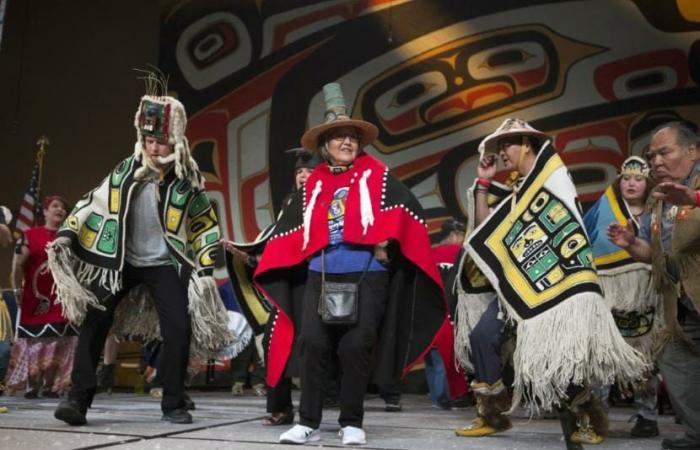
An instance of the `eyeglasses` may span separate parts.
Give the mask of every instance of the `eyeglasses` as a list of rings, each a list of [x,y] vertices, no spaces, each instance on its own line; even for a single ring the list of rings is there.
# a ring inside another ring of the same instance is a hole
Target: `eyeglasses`
[[[350,142],[357,143],[359,140],[359,136],[356,134],[352,132],[336,132],[338,133],[333,133],[329,135],[329,140],[331,140],[344,141],[346,138],[350,140]]]

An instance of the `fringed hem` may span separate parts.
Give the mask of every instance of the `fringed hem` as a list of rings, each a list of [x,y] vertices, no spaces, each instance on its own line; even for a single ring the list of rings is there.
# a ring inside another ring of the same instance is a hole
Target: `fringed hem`
[[[237,340],[230,344],[216,355],[218,359],[233,359],[247,347],[253,338],[253,331],[241,314],[228,311],[228,328],[237,338]]]
[[[158,317],[154,302],[151,297],[145,285],[138,285],[126,294],[116,309],[114,318],[113,329],[115,335],[119,341],[128,340],[142,340],[146,342],[161,340],[161,335]]]
[[[94,294],[84,287],[98,278],[103,285],[115,293],[121,282],[118,272],[100,268],[78,260],[70,247],[70,244],[58,239],[47,246],[48,262],[48,267],[54,279],[54,285],[53,290],[56,294],[57,302],[62,304],[62,316],[72,323],[80,324],[83,320],[87,311],[90,306],[101,310],[105,310]]]
[[[199,277],[193,273],[188,287],[189,311],[191,316],[193,343],[192,356],[204,359],[214,357],[227,347],[240,347],[238,338],[228,326],[228,315],[221,298],[214,277]]]
[[[457,306],[455,312],[455,325],[454,348],[456,363],[467,371],[473,371],[474,369],[471,359],[471,353],[470,336],[472,331],[479,321],[491,302],[495,300],[495,293],[469,294],[459,289]]]
[[[215,280],[211,277],[200,278],[193,274],[188,287],[188,309],[192,332],[190,351],[190,357],[205,360],[218,356],[223,352],[230,358],[241,352],[252,336],[241,338],[229,327],[228,314],[220,297]],[[141,339],[147,341],[162,340],[157,312],[153,300],[144,285],[139,285],[130,291],[121,301],[116,310],[113,328],[115,334],[119,340]]]
[[[599,281],[604,294],[605,301],[609,308],[622,312],[641,311],[645,311],[651,307],[658,308],[661,302],[659,294],[653,288],[652,278],[649,270],[645,268],[612,275],[607,275],[599,274]]]
[[[532,413],[537,413],[540,407],[547,411],[560,404],[561,400],[565,398],[568,385],[611,385],[616,378],[623,386],[642,379],[649,368],[641,354],[626,343],[620,334],[610,313],[601,297],[593,293],[582,293],[569,298],[560,304],[530,319],[518,322],[517,341],[514,357],[515,376],[513,401],[511,412],[517,408],[522,400]]]

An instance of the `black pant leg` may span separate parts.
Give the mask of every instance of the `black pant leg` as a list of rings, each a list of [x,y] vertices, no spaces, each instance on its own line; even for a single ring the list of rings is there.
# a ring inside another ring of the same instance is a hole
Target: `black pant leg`
[[[87,311],[86,316],[79,328],[78,342],[75,350],[74,361],[71,377],[72,385],[68,396],[69,400],[77,401],[81,406],[90,407],[97,388],[97,380],[96,371],[105,342],[112,325],[116,307],[121,299],[131,287],[131,280],[125,275],[123,281],[124,289],[115,295],[111,294],[107,289],[97,286],[93,287],[93,291],[100,302],[107,309],[101,310],[91,307]]]
[[[292,379],[289,377],[282,377],[274,388],[268,387],[267,394],[266,411],[272,414],[281,413],[291,414],[293,412],[292,395],[291,393],[292,389]]]
[[[341,427],[350,426],[362,428],[364,412],[364,398],[371,373],[371,355],[378,339],[378,330],[384,315],[388,290],[388,274],[384,272],[368,272],[360,288],[358,322],[343,332],[337,347],[337,352],[342,370],[340,390],[340,412],[339,423]]]
[[[191,325],[188,310],[187,290],[180,280],[174,265],[133,268],[138,279],[146,286],[154,300],[159,319],[161,334],[163,340],[158,371],[162,373],[161,379],[163,386],[162,410],[167,411],[184,407],[184,385],[187,366],[189,358],[189,349],[191,337]]]
[[[300,405],[299,409],[300,415],[300,424],[313,428],[318,428],[322,419],[323,397],[323,380],[326,375],[325,364],[325,358],[330,349],[330,337],[326,326],[322,323],[318,313],[318,301],[320,293],[320,274],[316,272],[309,272],[306,287],[303,298],[302,315],[302,325],[299,336],[301,391]]]

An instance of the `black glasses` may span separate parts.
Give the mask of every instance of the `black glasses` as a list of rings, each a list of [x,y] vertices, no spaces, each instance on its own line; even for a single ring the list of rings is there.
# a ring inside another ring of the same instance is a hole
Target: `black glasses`
[[[344,141],[347,137],[351,142],[356,143],[359,141],[359,136],[355,133],[348,131],[347,132],[339,131],[340,132],[335,132],[330,134],[329,136],[329,140],[333,140]]]

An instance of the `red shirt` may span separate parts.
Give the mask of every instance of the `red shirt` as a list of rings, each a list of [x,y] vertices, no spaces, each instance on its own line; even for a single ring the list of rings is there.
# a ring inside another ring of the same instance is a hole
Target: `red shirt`
[[[56,238],[56,230],[50,230],[44,227],[36,227],[28,230],[24,233],[24,239],[29,251],[29,256],[24,266],[24,280],[20,320],[21,325],[41,325],[49,323],[55,323],[66,322],[62,315],[62,306],[55,302],[56,296],[51,293],[54,281],[52,275],[47,269],[47,257],[46,246]]]

